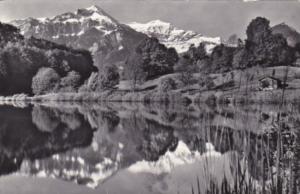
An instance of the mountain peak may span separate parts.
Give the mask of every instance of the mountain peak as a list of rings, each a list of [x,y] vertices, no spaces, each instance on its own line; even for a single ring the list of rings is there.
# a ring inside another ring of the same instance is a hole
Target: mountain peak
[[[157,19],[155,20],[149,21],[148,24],[162,25],[166,25],[170,26],[171,24],[167,22]]]
[[[101,11],[103,11],[103,9],[96,5],[93,5],[85,9],[96,12]]]
[[[118,25],[119,23],[119,22],[106,12],[103,9],[96,5],[93,5],[87,8],[78,9],[75,13],[77,16],[78,17],[90,18],[90,19],[98,21],[101,23],[103,22],[108,23],[115,24],[113,25]]]
[[[92,14],[96,13],[102,15],[109,16],[109,14],[108,14],[100,7],[96,5],[92,5],[92,6],[85,8],[81,8],[77,10],[76,14],[81,14],[83,13],[88,14]]]

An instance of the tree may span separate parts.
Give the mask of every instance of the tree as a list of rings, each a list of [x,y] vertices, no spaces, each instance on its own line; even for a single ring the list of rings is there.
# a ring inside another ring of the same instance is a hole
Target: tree
[[[130,56],[130,57],[126,62],[124,68],[124,75],[125,79],[130,81],[131,87],[135,92],[137,85],[138,84],[139,84],[143,82],[146,78],[146,73],[144,72],[141,63],[142,65],[143,59],[142,61],[142,56],[138,54],[134,54]]]
[[[174,67],[174,71],[180,73],[180,79],[184,85],[188,85],[192,84],[193,80],[193,74],[199,72],[201,68],[201,70],[205,69],[208,65],[208,61],[209,57],[207,55],[205,45],[204,43],[200,43],[199,47],[195,47],[195,45],[191,45],[188,51],[183,54],[179,59],[177,63]]]
[[[119,74],[118,69],[115,65],[109,64],[111,65],[106,65],[100,70],[99,71],[98,75],[94,78],[96,78],[96,82],[94,88],[95,91],[99,91],[108,89],[112,89],[118,84],[119,84],[120,77]]]
[[[243,62],[245,62],[247,67],[250,67],[258,65],[263,67],[276,66],[289,65],[293,63],[295,59],[294,52],[292,48],[288,46],[287,41],[281,34],[272,34],[269,20],[261,17],[258,17],[251,21],[251,22],[247,28],[247,38],[244,52],[246,52],[247,60]]]
[[[60,87],[60,91],[65,92],[75,92],[77,91],[79,86],[80,86],[81,77],[79,73],[74,71],[70,71],[66,76],[61,79],[59,89]]]
[[[6,86],[5,80],[6,82],[8,74],[8,69],[7,64],[6,62],[4,53],[0,51],[0,84],[1,82],[0,87],[0,91],[1,93],[3,89],[4,91]]]
[[[167,48],[162,44],[159,43],[158,39],[154,38],[148,38],[144,40],[137,46],[137,47],[131,57],[129,57],[128,63],[133,64],[135,64],[136,60],[137,59],[134,58],[138,58],[137,60],[139,60],[141,68],[145,75],[145,80],[155,79],[156,78],[163,75],[168,74],[173,72],[173,68],[174,64],[178,61],[178,56],[176,50],[173,48]]]
[[[233,58],[236,48],[232,47],[228,47],[222,44],[215,47],[211,55],[211,62],[209,70],[209,72],[218,72],[220,73],[227,72],[233,69],[232,66],[232,62]]]
[[[187,55],[192,59],[194,63],[198,61],[199,60],[203,59],[207,57],[206,47],[204,43],[200,43],[198,47],[194,47],[196,46],[193,44],[189,47],[189,50],[184,54]]]
[[[74,71],[78,72],[81,77],[80,82],[82,82],[89,77],[92,72],[96,70],[96,66],[94,68],[91,54],[87,51],[81,50],[77,50],[53,43],[45,40],[34,38],[24,38],[20,33],[18,29],[10,25],[2,24],[0,22],[0,80],[1,82],[0,91],[2,95],[9,95],[17,93],[23,93],[32,94],[32,80],[33,78],[41,67],[51,68],[57,72],[60,76],[65,77],[69,72]]]
[[[233,34],[231,35],[230,35],[227,41],[227,44],[237,46],[239,41],[239,39],[237,35],[238,34]]]
[[[264,40],[268,39],[272,34],[270,27],[270,22],[266,18],[260,17],[256,17],[258,18],[253,19],[248,26],[246,31],[247,37],[246,43],[246,47],[254,45],[258,45],[264,42]]]
[[[34,94],[39,95],[54,92],[56,92],[59,86],[60,81],[60,77],[54,69],[50,68],[40,68],[36,75],[33,77],[32,82],[32,90]]]
[[[180,58],[180,59],[174,68],[175,72],[179,72],[180,74],[180,79],[184,85],[188,85],[192,84],[193,78],[193,74],[198,71],[198,69],[196,65],[190,57],[191,56],[185,55],[184,56]]]

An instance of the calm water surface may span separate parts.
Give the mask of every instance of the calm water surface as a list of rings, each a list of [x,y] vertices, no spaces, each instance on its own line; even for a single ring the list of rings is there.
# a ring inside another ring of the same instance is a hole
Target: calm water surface
[[[0,105],[0,193],[7,194],[80,194],[106,193],[111,194],[162,194],[222,193],[298,193],[300,188],[300,176],[299,172],[300,162],[300,106],[238,106],[227,106],[209,107],[205,105],[175,105],[109,104],[44,104],[34,105],[14,104],[14,106]]]

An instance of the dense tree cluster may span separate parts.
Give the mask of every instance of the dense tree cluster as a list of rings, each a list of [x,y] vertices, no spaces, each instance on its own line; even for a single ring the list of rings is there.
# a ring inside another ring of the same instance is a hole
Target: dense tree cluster
[[[24,39],[23,37],[16,28],[6,24],[0,24],[0,79],[1,83],[0,90],[0,94],[11,94],[24,92],[27,93],[32,93],[31,87],[32,83],[32,79],[42,67],[51,68],[61,77],[67,76],[69,72],[75,71],[80,74],[80,83],[81,83],[90,76],[91,72],[95,70],[91,56],[88,51],[77,50],[73,49],[47,41],[34,38]]]
[[[251,21],[246,32],[248,38],[245,40],[245,44],[240,40],[234,45],[226,45],[222,44],[215,47],[209,57],[202,55],[194,55],[188,54],[192,51],[191,49],[186,53],[184,53],[179,61],[184,65],[181,69],[185,69],[185,72],[190,71],[186,63],[190,64],[194,64],[194,61],[201,61],[198,56],[202,56],[202,63],[198,64],[199,71],[209,73],[221,73],[230,71],[236,69],[243,69],[256,66],[259,67],[267,67],[280,66],[293,65],[295,58],[295,52],[297,47],[293,48],[289,46],[286,39],[280,34],[273,34],[268,20],[262,17],[258,17]],[[197,48],[193,48],[194,51],[204,46],[201,45]],[[193,71],[196,70],[192,68]]]
[[[256,66],[258,65],[264,67],[274,66],[289,65],[293,64],[294,58],[294,50],[288,44],[286,39],[280,34],[272,34],[272,32],[269,23],[270,23],[267,19],[260,17],[255,18],[257,19],[252,20],[248,27],[246,32],[247,36],[246,44],[244,49],[246,60],[245,60],[247,67]]]
[[[174,67],[174,71],[180,73],[180,79],[183,84],[186,85],[192,84],[193,78],[193,74],[197,72],[199,72],[204,68],[206,67],[209,60],[209,58],[206,52],[205,45],[206,44],[202,43],[197,47],[193,45],[190,46],[189,50],[180,57],[179,60]]]
[[[173,68],[175,64],[178,60],[178,54],[174,48],[166,48],[163,44],[159,43],[158,39],[154,38],[147,38],[140,43],[132,54],[128,58],[126,62],[125,68],[124,70],[125,78],[130,79],[135,79],[131,73],[127,71],[135,71],[141,75],[137,77],[142,77],[146,80],[153,79],[163,75],[168,74],[173,72]]]
[[[84,85],[80,88],[80,91],[85,92],[89,92],[93,91],[100,92],[106,90],[114,89],[116,85],[118,85],[120,80],[120,76],[119,71],[116,65],[112,64],[107,64],[100,69],[99,72],[91,74],[90,78],[86,81]]]

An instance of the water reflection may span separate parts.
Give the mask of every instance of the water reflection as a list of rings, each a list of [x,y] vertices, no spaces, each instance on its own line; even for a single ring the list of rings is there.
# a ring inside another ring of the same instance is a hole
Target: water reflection
[[[300,124],[299,109],[295,106],[286,106],[280,108],[276,106],[243,106],[209,107],[205,105],[173,105],[111,104],[36,104],[17,108],[5,105],[0,106],[0,175],[36,177],[45,177],[72,182],[108,193],[239,193],[297,193],[299,189],[299,173],[300,149],[299,128]]]

